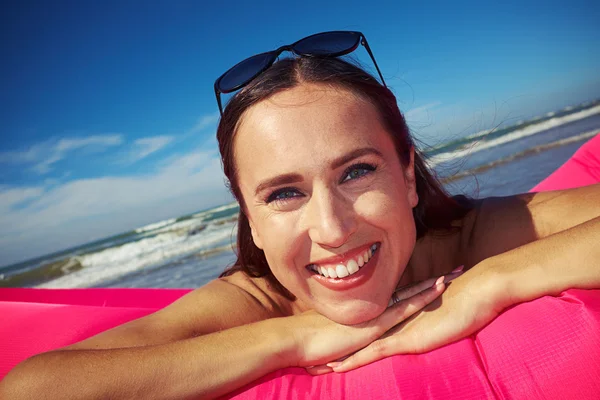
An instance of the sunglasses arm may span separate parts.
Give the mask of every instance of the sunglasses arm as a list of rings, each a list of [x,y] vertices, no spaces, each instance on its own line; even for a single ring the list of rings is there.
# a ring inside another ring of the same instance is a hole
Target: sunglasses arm
[[[386,88],[387,86],[381,72],[376,61],[374,56],[368,43],[365,36],[361,34],[362,38],[361,43],[364,46],[371,58],[380,77],[382,83]]]
[[[221,117],[223,116],[223,112],[222,105],[221,101],[220,92],[217,87],[217,86],[216,82],[214,88],[216,98],[218,105]]]

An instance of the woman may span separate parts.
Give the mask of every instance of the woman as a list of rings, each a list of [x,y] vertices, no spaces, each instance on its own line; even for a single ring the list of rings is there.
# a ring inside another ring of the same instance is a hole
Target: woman
[[[36,356],[19,365],[2,382],[0,392],[7,398],[44,397],[109,397],[176,398],[220,396],[273,370],[300,365],[315,373],[349,370],[392,354],[427,351],[462,338],[490,322],[504,307],[570,288],[600,288],[599,258],[600,214],[598,185],[574,190],[477,201],[449,197],[430,174],[414,145],[392,92],[364,71],[335,57],[353,51],[360,41],[371,51],[360,33],[336,33],[332,36],[313,36],[287,47],[246,60],[217,80],[216,89],[220,108],[220,93],[243,87],[225,108],[217,133],[226,176],[241,207],[238,229],[238,261],[224,276],[191,293],[165,309],[63,349]],[[293,50],[302,57],[273,63],[282,50]],[[334,43],[336,51],[318,51]],[[455,280],[448,286],[440,276]]]

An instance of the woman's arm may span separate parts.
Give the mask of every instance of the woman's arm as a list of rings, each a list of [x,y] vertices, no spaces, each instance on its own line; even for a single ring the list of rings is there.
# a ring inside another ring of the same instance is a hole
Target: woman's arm
[[[243,323],[259,315],[244,302],[246,291],[234,291],[227,282],[218,281],[154,315],[114,329],[67,348],[35,356],[22,363],[9,373],[0,384],[0,398],[20,399],[31,398],[63,398],[67,399],[90,398],[188,398],[193,397],[212,398],[225,394],[270,372],[285,367],[318,365],[338,358],[365,346],[375,340],[392,327],[410,316],[438,297],[445,287],[443,283],[390,307],[378,318],[358,325],[348,326],[337,324],[315,312]],[[213,330],[198,337],[181,338],[187,335],[199,324],[204,327],[195,332]],[[221,289],[220,305],[214,302],[216,288]],[[223,311],[229,311],[240,320],[234,321]],[[260,296],[252,296],[255,303],[261,303]],[[203,313],[194,312],[194,307],[204,309]]]
[[[507,307],[547,295],[556,295],[569,288],[592,289],[600,288],[600,184],[566,191],[522,195],[500,199],[490,199],[483,202],[468,233],[469,243],[462,257],[471,268],[449,286],[443,296],[408,321],[395,328],[384,337],[340,363],[331,364],[337,372],[347,371],[394,354],[421,352],[429,351],[465,337],[485,326]]]
[[[441,297],[412,318],[396,327],[383,337],[340,363],[329,363],[335,372],[344,372],[395,354],[427,352],[468,336],[487,325],[507,307],[547,295],[556,295],[569,288],[590,289],[600,289],[600,216],[581,224],[484,260],[456,279]]]
[[[177,399],[197,397],[212,398],[226,393],[272,371],[287,366],[285,354],[289,353],[290,341],[277,324],[278,318],[237,327],[203,336],[160,345],[98,350],[58,350],[33,357],[18,366],[5,377],[1,384],[0,393],[5,399],[80,399],[111,398]]]
[[[0,398],[121,398],[130,397],[153,398],[181,398],[191,394],[217,395],[230,384],[232,389],[265,373],[281,367],[279,355],[286,343],[280,329],[273,329],[270,318],[281,316],[280,310],[260,296],[260,290],[253,289],[251,282],[233,278],[229,280],[217,280],[185,296],[171,305],[153,314],[117,327],[65,348],[35,356],[20,364],[5,377],[0,385]]]
[[[467,269],[486,259],[517,248],[523,245],[542,239],[584,223],[600,216],[600,184],[568,190],[536,193],[529,193],[500,198],[489,198],[480,202],[475,210],[466,218],[465,231],[462,235],[464,239],[461,248],[461,256]]]
[[[561,292],[570,288],[589,289],[600,289],[600,216],[591,220],[552,235],[483,261],[477,268],[490,269],[496,277],[503,282],[505,296],[501,300],[500,307],[504,308],[514,304],[534,299],[546,295],[557,295]]]
[[[500,308],[546,295],[555,295],[568,288],[600,288],[600,184],[589,186],[570,190],[521,195],[502,199],[491,199],[483,202],[473,229],[465,258],[476,265],[477,269],[491,269],[506,285],[508,297],[502,299]]]

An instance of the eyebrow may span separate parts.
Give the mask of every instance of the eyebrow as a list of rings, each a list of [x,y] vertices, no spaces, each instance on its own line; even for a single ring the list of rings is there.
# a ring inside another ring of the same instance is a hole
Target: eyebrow
[[[303,179],[302,175],[295,173],[291,173],[277,176],[263,181],[256,187],[255,194],[256,195],[268,188],[293,183],[301,182]],[[368,147],[364,148],[359,148],[333,160],[331,164],[331,169],[336,169],[349,162],[364,155],[373,154],[383,158],[383,156],[381,152],[374,148]]]
[[[286,174],[277,176],[273,178],[262,181],[257,187],[255,191],[255,195],[257,195],[264,190],[270,187],[273,187],[288,184],[300,182],[304,179],[300,174],[295,173]]]
[[[382,153],[376,149],[371,147],[367,147],[363,148],[360,148],[352,151],[334,160],[331,164],[332,169],[336,169],[349,162],[354,159],[358,158],[365,155],[372,154],[376,155],[380,157],[383,157]]]

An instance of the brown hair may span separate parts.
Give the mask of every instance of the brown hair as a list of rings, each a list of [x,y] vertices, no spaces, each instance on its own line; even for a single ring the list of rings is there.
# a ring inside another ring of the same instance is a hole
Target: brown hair
[[[369,74],[357,66],[338,58],[327,58],[302,57],[282,60],[276,63],[235,95],[227,105],[218,127],[217,135],[224,171],[229,183],[230,190],[240,204],[237,239],[237,261],[220,276],[226,276],[240,270],[252,277],[267,277],[285,296],[294,297],[273,277],[263,251],[254,245],[245,209],[245,205],[238,185],[233,145],[236,131],[240,120],[246,110],[253,105],[281,91],[292,88],[304,82],[322,84],[346,90],[371,103],[378,110],[382,123],[391,136],[401,163],[406,166],[410,160],[410,149],[415,146],[404,118],[398,107],[394,94]],[[418,240],[431,230],[442,231],[452,229],[452,222],[464,216],[472,207],[471,201],[464,196],[450,197],[438,181],[428,170],[419,151],[415,147],[414,162],[417,192],[420,203],[413,209]]]

